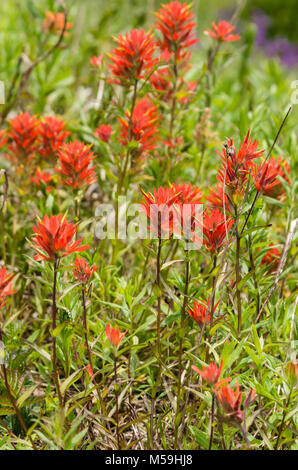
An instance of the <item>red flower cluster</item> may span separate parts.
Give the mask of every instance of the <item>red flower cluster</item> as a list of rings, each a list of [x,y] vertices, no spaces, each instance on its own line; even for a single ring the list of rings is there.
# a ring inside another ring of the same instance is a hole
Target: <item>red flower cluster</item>
[[[249,173],[253,167],[252,162],[253,160],[262,156],[264,151],[258,149],[259,142],[255,140],[250,139],[250,130],[247,134],[240,146],[237,153],[235,149],[233,140],[231,139],[227,142],[223,149],[223,153],[217,152],[223,161],[222,166],[218,173],[218,179],[221,183],[225,183],[229,190],[230,195],[241,194],[243,193],[245,185]]]
[[[126,333],[120,333],[118,325],[115,329],[114,327],[111,328],[110,324],[107,324],[106,327],[106,335],[110,343],[116,348],[119,346],[122,340]]]
[[[84,283],[88,282],[95,271],[99,269],[98,267],[94,265],[92,266],[88,266],[86,260],[82,258],[76,258],[75,262],[75,266],[73,269],[73,274],[74,276],[79,282]]]
[[[177,193],[173,187],[159,187],[157,190],[153,187],[153,193],[146,193],[142,190],[145,201],[142,205],[142,209],[147,216],[149,227],[148,227],[154,237],[165,238],[171,237],[173,230],[173,218],[174,213],[173,208],[173,204],[178,202],[179,193]]]
[[[91,65],[95,66],[96,67],[101,67],[103,59],[103,56],[101,55],[97,56],[93,56],[90,60]]]
[[[34,115],[32,116],[28,113],[21,113],[10,121],[10,126],[7,133],[7,138],[3,138],[3,145],[8,141],[8,145],[9,153],[8,158],[12,158],[13,161],[18,162],[27,163],[35,158],[37,153],[46,159],[54,160],[56,157],[56,153],[60,147],[64,144],[65,140],[70,134],[65,128],[65,121],[51,116],[47,116],[39,120]]]
[[[94,135],[104,142],[108,143],[113,132],[112,130],[112,126],[110,125],[106,125],[102,124],[99,128],[95,129],[95,133]]]
[[[242,198],[247,185],[249,174],[257,174],[258,165],[255,165],[254,160],[263,156],[264,150],[259,150],[259,142],[250,138],[250,129],[239,145],[238,152],[235,148],[233,139],[228,139],[224,145],[221,153],[217,151],[222,160],[222,164],[218,172],[217,178],[219,182],[215,187],[210,189],[206,199],[212,208],[217,208],[221,210],[225,207],[225,211],[233,216],[236,207]]]
[[[12,280],[14,276],[15,275],[8,275],[7,272],[5,265],[4,267],[0,269],[0,308],[2,308],[5,304],[5,299],[8,295],[12,295],[15,291],[12,288]]]
[[[90,150],[91,146],[75,140],[76,141],[63,145],[58,152],[58,160],[60,164],[60,168],[56,167],[56,171],[66,178],[62,181],[73,188],[80,188],[90,184],[96,181],[95,166],[91,167],[90,165],[92,161],[96,156]]]
[[[23,164],[33,159],[38,149],[38,141],[37,141],[39,129],[39,123],[35,116],[32,116],[28,113],[22,113],[9,121],[10,127],[7,133],[9,139],[9,143],[8,147],[10,151],[12,157],[14,161],[20,161],[20,159]]]
[[[298,379],[298,365],[297,365],[295,360],[291,362],[289,362],[287,363],[285,371],[288,379],[291,384],[295,385]]]
[[[40,147],[38,151],[40,155],[47,159],[56,159],[56,153],[63,144],[64,144],[65,140],[70,134],[65,128],[66,123],[62,120],[51,116],[47,116],[39,122],[39,139]]]
[[[187,312],[191,318],[193,318],[196,323],[202,328],[205,323],[206,325],[210,323],[211,317],[210,313],[208,313],[210,299],[208,299],[207,303],[201,300],[193,302],[193,306],[192,307],[188,306],[187,311]],[[218,304],[217,303],[214,307],[213,312],[214,313]]]
[[[145,203],[142,204],[148,217],[150,216],[150,210],[152,205],[158,205],[162,206],[165,205],[169,207],[176,201],[179,195],[175,191],[173,187],[168,187],[164,188],[160,186],[157,190],[153,187],[153,193],[146,193],[142,190],[145,199]]]
[[[182,235],[189,239],[193,239],[193,233],[197,224],[196,218],[198,214],[197,205],[202,203],[202,194],[200,188],[189,184],[177,184],[173,183],[168,187],[161,187],[157,189],[153,188],[153,194],[142,192],[146,201],[142,205],[144,211],[147,216],[149,224],[149,229],[153,236],[164,238],[171,237],[174,233],[179,237]]]
[[[237,41],[241,39],[241,35],[235,35],[231,34],[235,29],[235,27],[230,23],[226,21],[221,21],[217,24],[214,22],[211,23],[212,29],[206,30],[203,33],[215,39],[220,42],[228,42]]]
[[[0,130],[0,148],[1,148],[6,145],[6,144],[8,140],[5,134],[5,131],[4,130]]]
[[[225,191],[225,198],[223,198],[224,194],[224,185],[220,183],[218,183],[215,188],[211,188],[209,191],[209,195],[206,198],[212,208],[218,208],[223,209],[225,203],[225,207],[226,211],[232,213],[233,211],[233,207]]]
[[[203,367],[202,371],[195,366],[192,366],[192,369],[200,375],[208,384],[212,386],[218,383],[221,372],[223,365],[223,361],[221,361],[220,364],[219,369],[216,365],[216,363],[210,363],[208,367]]]
[[[48,192],[51,191],[52,187],[49,185],[48,184],[53,178],[53,176],[52,174],[48,172],[44,172],[37,168],[35,174],[35,176],[31,176],[31,181],[35,183],[38,186],[40,186],[42,182],[43,183],[46,185],[46,189]]]
[[[226,217],[226,221],[223,212],[216,208],[215,210],[210,209],[204,210],[203,221],[203,225],[199,220],[199,224],[203,232],[203,243],[207,250],[214,254],[218,253],[221,249],[225,243],[226,236],[235,220],[230,217]]]
[[[282,177],[289,185],[290,183],[288,176],[286,175],[290,173],[290,168],[287,162],[281,157],[274,159],[273,157],[263,165],[256,165],[253,167],[254,181],[255,186],[258,192],[262,191],[266,196],[273,198],[280,198],[284,193],[285,195],[285,190],[281,182],[278,177]]]
[[[172,95],[173,88],[171,82],[171,74],[169,68],[165,67],[166,68],[160,68],[155,71],[150,77],[150,82],[153,88],[158,91],[164,101],[168,101],[171,99]]]
[[[184,235],[182,236],[188,240],[193,240],[195,237],[195,231],[199,221],[200,213],[198,205],[202,204],[202,199],[203,195],[199,187],[188,184],[176,184],[174,183],[170,185],[176,194],[178,194],[177,200],[175,203],[174,220],[173,231],[179,236]]]
[[[157,111],[157,107],[151,102],[149,98],[145,97],[137,102],[133,112],[132,118],[130,121],[130,114],[128,110],[126,113],[126,119],[119,118],[120,126],[120,136],[119,140],[125,147],[132,140],[136,141],[139,145],[137,149],[134,149],[133,155],[138,158],[143,154],[155,148],[158,134],[158,123],[159,117]]]
[[[241,403],[242,399],[242,393],[239,392],[239,385],[237,381],[236,385],[236,389],[234,390],[228,385],[221,385],[219,389],[215,391],[218,400],[224,411],[231,420],[234,420],[240,424],[243,420],[243,413],[240,408]]]
[[[159,47],[163,50],[167,50],[175,53],[177,59],[181,59],[185,57],[187,48],[193,45],[199,41],[194,35],[195,23],[193,20],[193,13],[190,11],[191,5],[174,1],[167,4],[162,5],[161,9],[156,14],[157,18],[158,18],[155,26],[161,33],[162,39],[158,41]]]
[[[179,184],[173,183],[169,186],[171,186],[174,191],[174,192],[178,194],[178,201],[182,204],[201,204],[203,195],[199,187],[191,185],[192,184]]]
[[[57,13],[55,13],[51,11],[47,11],[46,13],[46,17],[43,22],[43,27],[44,31],[48,31],[56,33],[59,33],[63,28],[65,21],[65,17],[64,13],[55,12]],[[68,31],[74,25],[70,22],[67,22],[65,26],[65,30]],[[64,34],[65,36],[69,33],[65,32]]]
[[[77,225],[72,224],[67,222],[65,216],[60,215],[51,215],[49,218],[46,214],[43,219],[39,220],[37,225],[32,228],[35,233],[33,243],[34,247],[38,254],[34,257],[38,261],[44,260],[47,261],[55,261],[56,259],[64,257],[75,252],[81,252],[86,250],[90,247],[87,245],[80,245],[82,239],[75,241],[73,241],[76,234]]]
[[[109,66],[112,73],[112,79],[110,82],[125,86],[129,85],[135,82],[135,80],[141,79],[150,74],[154,66],[158,63],[158,59],[153,57],[156,47],[156,46],[151,33],[147,33],[143,30],[134,29],[122,36],[121,34],[116,40],[119,46],[108,55],[112,63]]]
[[[244,420],[244,412],[241,410],[242,394],[239,390],[239,385],[236,381],[236,388],[234,391],[227,383],[232,379],[227,378],[219,380],[223,364],[222,360],[218,369],[216,364],[211,362],[208,366],[203,368],[203,370],[198,369],[196,366],[192,366],[192,369],[202,376],[203,379],[211,386],[213,391],[216,395],[217,399],[223,410],[226,414],[226,418],[239,424]],[[252,388],[244,401],[244,409],[248,408],[254,399],[256,394],[256,390]]]

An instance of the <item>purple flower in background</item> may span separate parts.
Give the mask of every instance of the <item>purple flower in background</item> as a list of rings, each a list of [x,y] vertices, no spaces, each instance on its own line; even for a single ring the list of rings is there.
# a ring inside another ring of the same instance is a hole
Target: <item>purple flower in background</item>
[[[272,22],[270,18],[264,13],[260,10],[255,10],[254,14],[253,15],[253,19],[257,27],[257,31],[256,42],[257,45],[263,46],[267,39],[267,33],[271,23]]]
[[[257,27],[256,43],[259,47],[263,49],[266,54],[271,57],[278,56],[281,60],[284,65],[289,68],[295,67],[298,63],[298,45],[291,43],[286,37],[279,36],[272,38],[268,37],[268,30],[271,25],[272,21],[262,10],[255,10],[253,15],[253,19]]]

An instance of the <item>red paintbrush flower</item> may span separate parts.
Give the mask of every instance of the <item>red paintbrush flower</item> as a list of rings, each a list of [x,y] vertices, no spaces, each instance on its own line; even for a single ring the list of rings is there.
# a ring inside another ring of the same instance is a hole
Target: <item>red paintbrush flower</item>
[[[120,333],[118,325],[116,328],[111,328],[110,324],[107,324],[106,327],[106,335],[110,343],[116,348],[119,346],[122,340],[126,333],[127,332],[121,333]]]
[[[40,186],[42,182],[43,183],[46,185],[46,189],[48,192],[52,190],[52,186],[48,185],[49,182],[53,179],[53,175],[52,174],[48,172],[44,172],[37,168],[35,172],[35,176],[31,176],[31,181],[35,183],[38,186]]]
[[[181,83],[180,87],[183,88],[180,93],[180,97],[178,99],[179,102],[185,105],[186,105],[193,99],[191,98],[195,95],[195,91],[198,82],[194,81],[188,81],[184,79],[181,79]]]
[[[209,366],[205,367],[201,370],[196,367],[193,364],[192,369],[196,372],[210,385],[214,385],[218,382],[221,372],[223,365],[223,361],[221,360],[219,368],[217,367],[216,363],[210,363]]]
[[[261,165],[253,165],[254,184],[258,192],[262,191],[266,196],[273,198],[278,198],[285,194],[285,190],[278,176],[282,177],[289,185],[290,183],[289,179],[287,175],[290,171],[290,167],[286,161],[280,157],[277,160],[272,157],[269,161],[265,162],[263,166]]]
[[[209,298],[206,304],[206,302],[201,300],[192,302],[194,303],[192,307],[188,306],[187,311],[187,312],[191,318],[193,318],[196,323],[202,328],[204,324],[209,324],[211,319],[211,316],[209,312],[209,304],[210,300]],[[213,310],[213,314],[214,313],[217,307],[218,303],[214,306]],[[207,320],[206,318],[207,315]]]
[[[113,132],[112,130],[112,126],[110,125],[106,125],[102,124],[99,128],[95,129],[95,133],[94,135],[104,142],[108,143]]]
[[[39,127],[39,139],[40,147],[38,151],[44,158],[56,159],[56,153],[59,149],[65,142],[65,139],[70,135],[70,131],[65,130],[66,123],[62,120],[52,116],[47,116],[41,119]]]
[[[64,26],[65,20],[65,15],[66,14],[57,12],[55,13],[51,11],[47,11],[46,13],[46,17],[43,21],[43,30],[46,32],[50,31],[48,32],[60,33],[62,30]],[[68,35],[67,31],[73,26],[73,23],[69,22],[67,22],[65,26],[65,31],[64,36]]]
[[[203,195],[199,187],[188,184],[176,184],[174,183],[170,185],[175,193],[179,195],[175,203],[174,222],[174,232],[180,236],[183,235],[183,237],[189,240],[193,239],[195,230],[198,225],[198,219],[200,216],[200,207],[202,203],[202,199]]]
[[[270,248],[267,252],[263,257],[260,264],[268,266],[271,265],[270,272],[275,272],[278,267],[280,260],[281,255],[281,251],[277,248]],[[275,246],[272,244],[268,245],[271,246]]]
[[[173,88],[171,81],[171,75],[169,70],[166,66],[165,68],[160,68],[155,71],[150,77],[150,82],[153,88],[158,91],[164,101],[167,101],[171,99]]]
[[[37,225],[32,228],[35,233],[33,243],[34,247],[38,254],[34,257],[38,261],[44,260],[47,261],[54,261],[59,258],[67,256],[72,253],[85,251],[90,247],[87,245],[80,245],[82,239],[75,241],[74,240],[77,228],[77,224],[67,223],[65,216],[59,215],[44,216],[44,219],[39,219]]]
[[[190,184],[180,184],[172,183],[170,186],[172,187],[175,193],[179,193],[178,200],[181,204],[200,204],[202,201],[203,194],[200,188],[196,186],[194,186]]]
[[[138,158],[147,152],[155,148],[158,136],[158,123],[159,117],[157,111],[157,107],[151,102],[149,98],[145,97],[137,102],[132,114],[131,125],[129,127],[130,119],[130,112],[126,111],[126,119],[119,118],[120,126],[120,135],[119,140],[125,147],[130,141],[134,141],[139,144],[138,147],[133,150],[133,156]]]
[[[153,193],[146,193],[141,189],[145,202],[141,204],[142,209],[147,216],[149,227],[148,227],[152,235],[159,238],[167,238],[171,236],[173,232],[173,218],[175,211],[173,206],[177,201],[179,193],[176,193],[173,187],[159,187],[157,190],[153,187]]]
[[[237,41],[241,39],[241,35],[235,35],[231,34],[235,29],[235,27],[230,23],[226,21],[221,21],[217,24],[214,22],[211,23],[212,29],[206,30],[203,33],[219,41],[220,42],[228,42]]]
[[[2,308],[5,304],[6,300],[5,299],[8,295],[12,295],[15,291],[12,288],[12,280],[14,276],[13,274],[8,276],[5,265],[3,268],[0,268],[0,308]]]
[[[289,379],[290,384],[295,385],[298,379],[298,365],[297,365],[295,360],[291,362],[289,362],[287,363],[285,371],[288,381]]]
[[[222,166],[218,173],[218,180],[222,183],[224,183],[229,187],[232,192],[242,194],[248,175],[252,168],[252,160],[261,157],[263,154],[264,150],[258,150],[259,141],[250,139],[250,132],[249,130],[243,141],[239,146],[238,153],[235,149],[233,140],[229,139],[225,145],[222,154],[218,151],[217,152],[222,160]],[[226,177],[224,176],[226,172]]]
[[[92,378],[93,374],[93,370],[91,365],[89,363],[86,367],[86,370],[89,376]]]
[[[8,140],[7,138],[4,130],[0,130],[0,148],[1,148],[6,145],[6,144]]]
[[[167,49],[167,50],[176,54],[176,60],[183,58],[186,54],[186,49],[200,40],[194,36],[195,25],[193,13],[190,11],[191,5],[174,1],[167,4],[162,5],[161,9],[156,13],[157,21],[155,27],[162,33],[162,39],[158,41],[159,47],[163,50]]]
[[[90,60],[91,65],[95,66],[96,67],[100,67],[102,64],[103,59],[103,55],[98,55],[100,56],[93,56]]]
[[[224,191],[224,187],[222,183],[218,183],[215,188],[210,188],[208,197],[206,197],[206,201],[208,201],[210,205],[213,209],[218,208],[223,209],[224,205],[223,200]],[[233,211],[233,207],[227,195],[227,193],[225,190],[225,210],[228,212],[232,213]]]
[[[73,269],[73,274],[77,280],[81,282],[81,283],[85,283],[89,281],[93,273],[94,272],[99,269],[98,267],[94,265],[92,266],[88,266],[86,260],[82,258],[76,258],[75,262],[75,266]]]
[[[239,392],[239,385],[237,381],[236,386],[236,390],[234,390],[228,385],[224,385],[223,383],[219,383],[219,387],[216,391],[216,395],[218,400],[224,411],[227,415],[227,417],[240,423],[242,422],[244,417],[243,413],[240,409],[241,402],[242,398],[242,393]]]
[[[250,139],[250,130],[248,130],[247,134],[244,138],[243,143],[240,142],[238,151],[237,156],[237,160],[238,165],[242,165],[244,166],[250,161],[254,159],[258,158],[262,156],[264,152],[264,150],[258,150],[259,143],[256,139],[254,140]]]
[[[112,73],[112,79],[110,82],[125,86],[132,84],[136,80],[145,78],[148,75],[153,71],[153,67],[158,63],[158,59],[153,57],[156,47],[156,45],[151,33],[147,33],[143,30],[134,29],[122,36],[122,35],[115,39],[119,46],[116,48],[108,55],[112,63],[109,66]]]
[[[28,162],[33,159],[38,148],[38,141],[39,123],[37,119],[34,115],[32,116],[28,113],[22,113],[9,121],[10,127],[6,135],[9,137],[9,145],[8,145],[12,158],[16,161],[22,161],[22,163]]]
[[[166,141],[163,141],[162,144],[172,149],[176,149],[183,145],[184,141],[183,137],[179,136],[174,139],[170,139]]]
[[[95,170],[95,166],[91,167],[90,165],[92,161],[96,156],[90,150],[91,146],[77,141],[65,144],[58,150],[58,160],[60,164],[60,168],[56,167],[56,171],[65,177],[62,181],[73,188],[80,188],[90,184],[97,180]]]
[[[226,223],[223,212],[218,209],[208,209],[204,211],[203,220],[203,224],[199,223],[203,232],[203,243],[207,249],[209,251],[214,254],[218,253],[222,247],[225,243],[226,234],[230,229],[234,221],[231,217],[226,217]]]
[[[160,53],[160,64],[169,64],[170,59],[173,57],[174,53],[169,51],[166,47],[165,49],[161,50]]]

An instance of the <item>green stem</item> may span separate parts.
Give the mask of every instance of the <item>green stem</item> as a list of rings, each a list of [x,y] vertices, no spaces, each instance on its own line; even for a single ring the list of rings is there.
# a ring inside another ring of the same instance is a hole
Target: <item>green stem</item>
[[[121,195],[129,162],[130,153],[130,149],[127,148],[124,165],[123,169],[120,169],[120,173],[119,175],[115,197],[115,243],[114,247],[112,260],[112,264],[115,264],[118,252],[118,243],[119,221],[119,198]],[[128,126],[128,142],[130,143],[132,139],[132,124],[133,114],[136,102],[137,94],[137,89],[138,81],[139,80],[135,79],[133,91],[133,94],[131,107]]]
[[[157,304],[157,333],[156,346],[159,365],[157,378],[153,386],[152,391],[151,407],[150,420],[150,428],[151,446],[154,447],[154,425],[155,403],[156,391],[160,381],[161,375],[161,293],[160,289],[161,287],[160,278],[161,256],[161,236],[159,236],[158,241],[157,261],[156,266],[156,283],[159,290]]]
[[[75,207],[75,212],[74,210],[75,214],[73,215],[75,215],[75,219],[78,220],[79,218],[79,210],[78,201],[76,197],[74,197]]]
[[[60,407],[63,408],[63,401],[59,381],[59,376],[57,368],[57,362],[56,341],[56,337],[54,334],[57,324],[57,312],[56,299],[57,279],[58,259],[56,259],[54,265],[54,278],[53,282],[52,303],[52,361],[53,365],[54,377],[56,387],[56,391],[58,395],[59,399]]]
[[[1,232],[2,254],[2,258],[5,264],[6,262],[6,254],[5,237],[4,220],[4,214],[2,211],[0,216],[1,218]]]
[[[210,424],[210,433],[209,444],[209,448],[207,449],[211,450],[213,441],[214,427],[215,408],[215,396],[213,391],[212,393],[212,402],[211,407]]]
[[[173,92],[173,97],[172,101],[170,118],[169,133],[169,140],[171,143],[173,136],[174,125],[175,119],[176,105],[177,101],[176,99],[176,95],[178,80],[178,74],[177,57],[177,53],[175,50],[174,57],[173,71],[174,75]],[[168,157],[166,160],[166,176],[169,177],[170,168],[171,162],[171,155],[170,146],[169,149]]]
[[[241,296],[239,287],[240,279],[240,242],[241,236],[239,233],[238,227],[239,221],[239,217],[237,211],[237,206],[235,206],[236,226],[235,230],[236,240],[236,252],[235,265],[236,287],[237,308],[238,318],[238,335],[240,338],[241,332],[242,311],[241,306]]]
[[[215,298],[215,288],[216,274],[214,273],[212,285],[212,293],[211,302],[210,321],[210,329],[212,329],[213,325],[214,308]],[[214,256],[213,271],[215,271],[217,263],[217,257],[216,255]]]
[[[247,445],[250,450],[251,448],[251,446],[247,436],[246,430],[243,428],[241,424],[239,424],[239,428]]]
[[[185,316],[189,284],[189,269],[190,265],[189,258],[189,252],[187,248],[185,250],[185,283],[183,304],[181,309],[180,330],[178,362],[178,383],[177,400],[175,422],[175,449],[177,449],[178,445],[179,426],[180,422],[179,415],[180,410],[181,394],[182,365],[183,355],[183,340]]]
[[[251,268],[253,277],[254,285],[257,295],[256,300],[256,318],[258,318],[260,309],[260,295],[259,291],[258,286],[256,275],[255,265],[253,257],[252,246],[252,239],[250,233],[249,236],[248,240],[249,244],[249,255]]]
[[[207,79],[206,100],[206,107],[210,108],[211,104],[212,91],[211,88],[210,79],[211,73],[215,58],[219,50],[220,46],[220,42],[218,41],[216,46],[214,50],[212,51],[208,60],[207,66],[206,81]]]
[[[158,298],[157,313],[157,350],[159,358],[161,358],[161,293],[159,292]],[[160,291],[160,276],[161,250],[161,237],[159,237],[158,242],[157,262],[156,271],[156,279],[157,285]]]
[[[116,411],[116,430],[117,442],[118,450],[121,450],[120,438],[119,427],[119,395],[118,386],[117,367],[117,354],[115,351],[114,362],[114,373],[115,391]]]
[[[82,294],[83,314],[83,320],[84,330],[85,344],[87,352],[89,364],[93,370],[92,362],[91,353],[88,340],[87,320],[86,300],[85,297],[85,287],[83,287],[82,290]]]

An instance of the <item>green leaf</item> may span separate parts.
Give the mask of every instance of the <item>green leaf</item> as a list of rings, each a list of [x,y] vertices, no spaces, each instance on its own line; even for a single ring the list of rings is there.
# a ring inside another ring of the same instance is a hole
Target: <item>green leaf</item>
[[[32,395],[34,391],[38,386],[39,385],[35,385],[33,386],[27,390],[18,398],[17,403],[18,407],[20,408],[24,405],[28,398]]]
[[[189,426],[189,428],[194,437],[200,446],[202,448],[208,450],[209,446],[209,436],[205,433],[194,426]],[[212,449],[214,449],[215,448],[213,444]]]
[[[71,374],[63,383],[62,381],[60,389],[62,395],[65,393],[68,388],[80,378],[82,374],[82,370],[78,370]]]
[[[15,414],[15,412],[13,408],[3,407],[1,407],[0,410],[0,416],[11,415]]]
[[[180,263],[184,261],[183,259],[176,259],[178,260],[174,260],[164,263],[161,268],[161,271],[176,263]]]
[[[241,280],[238,284],[237,286],[237,290],[241,290],[242,288],[250,277],[254,274],[253,273],[252,271],[249,271]]]
[[[64,323],[63,323],[59,325],[52,331],[52,335],[53,337],[57,337],[61,332],[67,324],[65,321]]]

